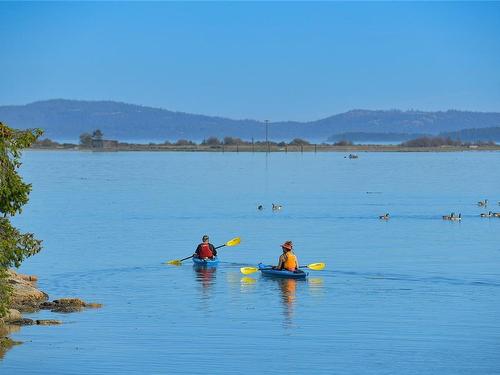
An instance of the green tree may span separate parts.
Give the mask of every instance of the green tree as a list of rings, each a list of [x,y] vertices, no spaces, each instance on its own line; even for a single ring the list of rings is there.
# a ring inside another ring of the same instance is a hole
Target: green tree
[[[179,139],[175,144],[175,145],[180,146],[186,146],[195,145],[195,143],[193,141],[184,139]]]
[[[47,148],[51,147],[55,147],[59,145],[58,142],[52,141],[51,139],[47,138],[40,140],[35,142],[33,146],[43,147]]]
[[[226,145],[240,145],[246,143],[240,138],[236,137],[232,137],[226,136],[228,137],[224,137],[223,143]]]
[[[288,144],[293,145],[299,146],[302,145],[308,145],[311,143],[306,140],[299,138],[295,138]]]
[[[221,145],[221,141],[216,137],[214,137],[212,136],[205,140],[203,140],[202,145],[206,145],[213,146]]]
[[[88,133],[82,133],[80,136],[80,145],[84,147],[91,147],[92,145],[92,135]]]
[[[0,248],[0,316],[4,315],[8,305],[11,289],[6,281],[8,267],[19,267],[24,259],[37,253],[41,250],[41,241],[36,239],[32,233],[22,233],[11,225],[10,218],[22,211],[22,207],[28,202],[31,185],[24,182],[17,171],[20,166],[21,151],[33,144],[42,133],[41,129],[33,129],[22,131],[13,129],[0,122]]]

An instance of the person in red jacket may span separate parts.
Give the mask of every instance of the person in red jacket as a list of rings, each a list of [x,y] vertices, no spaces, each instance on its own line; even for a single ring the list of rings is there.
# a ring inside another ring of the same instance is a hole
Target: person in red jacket
[[[195,257],[202,259],[213,259],[217,256],[217,252],[214,246],[210,243],[209,242],[209,236],[205,234],[202,238],[202,242],[198,245],[196,250],[194,256]]]

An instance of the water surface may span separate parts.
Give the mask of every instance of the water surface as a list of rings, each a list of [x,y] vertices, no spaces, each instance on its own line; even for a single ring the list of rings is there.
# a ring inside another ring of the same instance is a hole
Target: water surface
[[[41,312],[27,317],[63,319],[64,325],[54,327],[26,326],[12,337],[25,343],[10,350],[0,365],[1,374],[82,374],[97,373],[232,374],[236,373],[295,374],[499,374],[500,366],[500,219],[480,219],[477,201],[487,198],[493,211],[500,211],[500,153],[360,153],[359,159],[348,160],[340,153],[271,154],[231,153],[103,153],[26,151],[22,173],[33,185],[32,200],[15,223],[44,240],[44,251],[24,263],[20,271],[39,275],[39,286],[53,298],[73,296],[104,304],[104,308],[72,314]],[[245,277],[238,270],[242,266],[276,262],[283,241],[293,240],[300,263],[327,262],[326,271],[311,272],[307,281],[265,279],[258,274]],[[163,261],[189,256],[205,232],[216,246],[241,235],[241,246],[221,249],[218,269],[195,269],[189,261],[179,267],[163,265]],[[462,213],[462,223],[442,221],[441,214]],[[272,202],[284,205],[281,212],[271,211]],[[377,218],[386,211],[392,215],[387,223]],[[259,203],[266,207],[261,213],[256,208]]]

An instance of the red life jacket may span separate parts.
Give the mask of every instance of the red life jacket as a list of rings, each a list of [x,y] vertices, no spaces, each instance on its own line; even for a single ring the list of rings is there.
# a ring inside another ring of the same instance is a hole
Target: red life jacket
[[[213,257],[213,254],[208,243],[202,243],[200,248],[199,255],[198,253],[199,258],[209,258]]]

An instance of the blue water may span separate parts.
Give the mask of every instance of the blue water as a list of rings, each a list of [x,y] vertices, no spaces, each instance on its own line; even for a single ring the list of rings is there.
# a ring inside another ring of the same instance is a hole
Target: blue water
[[[479,218],[482,209],[475,202],[487,198],[493,211],[500,211],[500,153],[360,153],[359,159],[348,160],[340,153],[295,153],[266,155],[261,153],[128,153],[32,152],[24,153],[23,176],[33,184],[32,200],[15,223],[44,240],[44,250],[24,263],[20,271],[40,276],[39,286],[53,298],[73,296],[104,304],[104,308],[71,314],[40,312],[27,317],[62,319],[64,324],[56,327],[26,326],[12,337],[25,343],[10,350],[0,364],[0,374],[225,374],[246,373],[283,374],[500,374],[500,219]],[[293,240],[300,263],[327,262],[327,270],[310,273],[308,281],[270,280],[257,274],[243,277],[238,268],[260,262],[275,263],[284,240]],[[189,256],[205,232],[217,246],[238,235],[243,239],[240,246],[221,248],[219,268],[196,270],[189,261],[179,267],[161,264],[168,260]],[[441,214],[462,213],[463,222],[442,221]],[[388,222],[379,221],[378,215],[388,212],[392,215]],[[284,205],[280,212],[271,212],[272,202]],[[261,213],[256,208],[259,203],[266,207]]]

